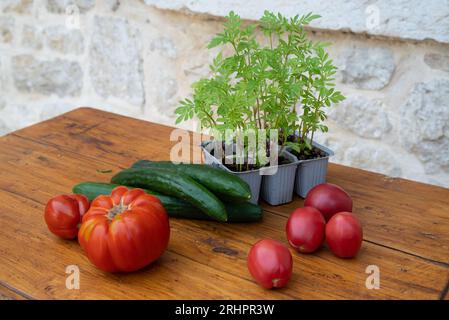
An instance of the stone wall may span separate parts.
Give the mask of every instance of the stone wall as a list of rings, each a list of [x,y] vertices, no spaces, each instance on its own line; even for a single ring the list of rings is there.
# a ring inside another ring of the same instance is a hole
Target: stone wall
[[[382,173],[449,187],[449,1],[431,0],[423,7],[420,1],[377,1],[374,7],[367,1],[249,1],[226,1],[90,0],[0,0],[0,135],[54,116],[82,105],[87,105],[164,124],[174,125],[173,112],[179,100],[191,93],[190,83],[208,75],[208,65],[216,51],[208,51],[204,47],[214,34],[221,30],[222,15],[233,9],[247,19],[256,19],[265,8],[286,13],[304,13],[312,10],[324,16],[309,30],[312,38],[334,42],[329,52],[339,67],[338,86],[348,98],[344,103],[329,109],[328,116],[329,133],[318,137],[319,141],[333,148],[336,154],[332,161]],[[196,129],[193,121],[183,124],[183,128]]]

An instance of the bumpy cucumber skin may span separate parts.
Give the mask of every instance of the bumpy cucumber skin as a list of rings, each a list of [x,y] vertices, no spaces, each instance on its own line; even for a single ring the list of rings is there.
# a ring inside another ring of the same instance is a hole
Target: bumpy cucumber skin
[[[213,194],[203,186],[188,176],[179,172],[158,168],[132,168],[121,171],[111,178],[111,183],[151,189],[164,194],[174,196],[186,201],[199,209],[204,213],[219,221],[227,221],[227,214],[224,204]]]
[[[154,167],[177,171],[185,174],[204,186],[221,199],[228,201],[239,202],[248,201],[251,197],[251,190],[247,183],[242,180],[238,177],[223,170],[206,165],[200,164],[175,164],[170,161],[158,161],[140,160],[132,165],[132,168],[149,168]]]
[[[243,202],[241,203],[225,203],[226,208],[228,215],[228,220],[231,222],[256,222],[262,220],[263,210],[259,205],[248,202]]]
[[[157,196],[161,201],[169,216],[175,218],[189,219],[206,220],[215,220],[210,217],[183,200],[168,196],[159,194],[159,193],[144,189],[146,193]],[[225,203],[226,211],[228,215],[228,222],[256,222],[262,220],[262,210],[260,206],[248,202],[238,203],[239,204],[229,203]],[[85,195],[91,201],[99,195],[108,195],[118,185],[109,183],[97,182],[83,182],[76,185],[72,189],[73,193]]]

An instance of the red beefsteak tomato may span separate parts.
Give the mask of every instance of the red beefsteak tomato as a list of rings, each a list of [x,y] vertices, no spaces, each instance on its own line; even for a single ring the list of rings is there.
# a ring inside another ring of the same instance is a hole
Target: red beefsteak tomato
[[[73,239],[77,236],[82,217],[89,208],[89,199],[83,195],[77,194],[73,194],[71,195],[59,195],[52,198],[47,202],[45,209],[44,218],[49,230],[54,234],[62,238],[69,239]]]
[[[324,183],[316,186],[309,191],[306,197],[304,202],[304,206],[310,206],[315,208],[319,210],[323,215],[327,222],[334,214],[344,211],[352,212],[352,208],[353,204],[351,197],[340,187],[334,184],[328,183]]]
[[[113,189],[110,195],[101,195],[94,199],[88,212],[84,215],[77,239],[91,262],[100,269],[107,272],[131,272],[142,268],[159,258],[166,249],[169,241],[170,231],[168,216],[159,199],[146,193],[141,189],[130,189],[120,186]]]
[[[288,248],[280,242],[269,239],[265,239],[257,242],[250,250],[247,260],[248,269],[254,279],[263,287],[267,289],[284,287],[288,282],[291,276],[292,270],[292,257]]]

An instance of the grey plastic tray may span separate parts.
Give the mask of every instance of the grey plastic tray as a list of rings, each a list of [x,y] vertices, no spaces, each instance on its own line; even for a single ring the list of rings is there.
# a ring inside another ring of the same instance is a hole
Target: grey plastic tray
[[[219,161],[218,159],[211,155],[210,151],[212,150],[212,146],[211,141],[206,141],[201,144],[202,151],[205,157],[206,164],[216,167],[220,168],[240,177],[244,181],[249,185],[252,194],[251,198],[249,202],[256,204],[258,203],[262,178],[264,176],[260,175],[260,169],[256,170],[247,171],[239,172],[235,172],[230,170]]]
[[[281,154],[291,161],[291,163],[279,165],[277,171],[274,175],[263,175],[261,194],[262,198],[271,205],[278,205],[287,203],[292,201],[293,197],[294,185],[296,172],[299,162],[295,156],[287,151],[285,151]]]
[[[328,156],[322,158],[306,160],[299,160],[299,165],[296,173],[295,188],[295,193],[304,198],[306,196],[310,189],[319,184],[326,182],[326,178],[328,165],[329,157],[334,155],[334,152],[328,148],[319,144],[315,142],[312,142],[312,145],[320,149],[325,152]]]

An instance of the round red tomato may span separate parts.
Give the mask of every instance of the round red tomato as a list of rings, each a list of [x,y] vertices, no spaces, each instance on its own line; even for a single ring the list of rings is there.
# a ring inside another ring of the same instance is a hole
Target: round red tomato
[[[131,272],[143,268],[160,257],[167,247],[170,233],[169,222],[167,214],[159,199],[146,193],[141,189],[133,189],[129,190],[125,187],[121,186],[115,188],[110,195],[99,195],[92,203],[88,212],[84,215],[78,237],[79,243],[85,251],[90,261],[101,270],[109,272]]]
[[[343,258],[350,258],[356,256],[361,246],[363,237],[363,233],[361,225],[358,219],[350,212],[341,212],[334,215],[329,221],[326,226],[326,241],[331,251],[337,256]]]
[[[89,200],[84,195],[76,194],[71,195],[59,195],[52,198],[47,202],[45,209],[44,218],[49,229],[52,233],[62,238],[68,239],[72,239],[76,238],[81,220],[82,217],[89,208]]]
[[[291,246],[301,253],[310,253],[316,251],[323,243],[325,235],[325,221],[321,213],[316,209],[312,207],[303,207],[295,210],[290,216],[286,225],[286,232],[288,240]]]
[[[327,222],[332,216],[338,212],[347,211],[352,212],[352,207],[353,205],[351,197],[340,187],[334,184],[328,183],[324,183],[316,186],[309,191],[306,197],[304,202],[304,206],[310,206],[315,208],[319,210],[323,215]]]
[[[291,276],[292,270],[292,257],[288,248],[278,241],[267,239],[259,241],[252,246],[248,255],[247,262],[249,271],[254,279],[263,287],[268,289],[284,287],[288,282]]]

